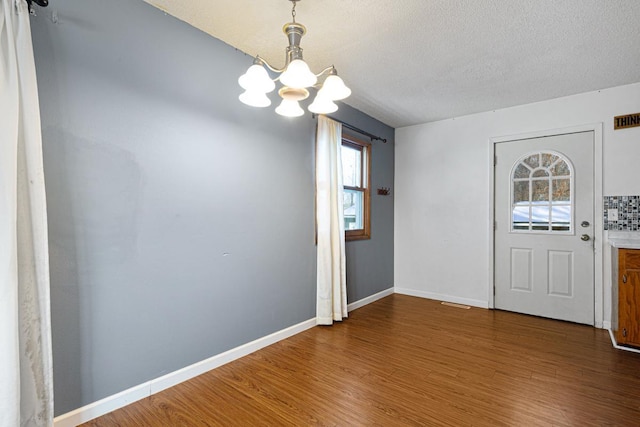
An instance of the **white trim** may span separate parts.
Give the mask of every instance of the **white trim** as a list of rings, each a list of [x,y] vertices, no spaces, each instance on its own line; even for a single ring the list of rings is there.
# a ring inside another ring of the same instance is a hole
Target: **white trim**
[[[488,308],[488,302],[486,301],[471,299],[448,295],[422,291],[418,291],[413,289],[404,288],[400,288],[394,288],[396,294],[400,294],[424,298],[433,300],[442,301],[472,306],[482,308]]]
[[[489,308],[495,308],[494,290],[495,284],[495,234],[494,230],[495,216],[495,196],[494,192],[495,178],[495,152],[497,143],[544,137],[590,131],[594,133],[594,249],[594,327],[603,329],[605,321],[603,307],[604,301],[603,272],[603,251],[605,244],[603,240],[603,219],[602,214],[598,208],[603,200],[603,126],[602,122],[549,130],[545,130],[520,134],[495,137],[489,139],[492,149],[488,150],[491,155],[490,164],[490,187],[489,191],[490,197],[489,231],[491,236],[489,244],[489,278],[487,294]]]
[[[621,350],[623,350],[636,353],[640,353],[640,349],[637,349],[618,345],[616,341],[613,333],[611,329],[607,329],[609,333],[612,344],[614,348]]]
[[[358,301],[348,304],[347,308],[349,312],[374,302],[378,300],[393,294],[395,289],[392,287],[387,289],[370,296],[362,299]]]
[[[610,323],[610,319],[604,319],[604,302],[606,299],[604,296],[604,251],[606,247],[606,242],[604,242],[604,221],[602,209],[603,199],[603,123],[599,122],[591,125],[594,132],[595,153],[594,154],[594,170],[595,174],[594,189],[594,240],[595,264],[594,268],[595,286],[595,327],[600,328],[606,328],[605,322]]]
[[[494,137],[490,137],[490,141],[493,143],[509,142],[537,138],[556,136],[574,133],[593,131],[595,132],[597,128],[602,129],[602,122],[595,123],[545,130],[526,132],[521,134],[517,134]]]
[[[495,267],[494,263],[495,247],[495,230],[496,226],[495,211],[495,171],[497,159],[496,158],[496,143],[491,137],[490,142],[491,146],[489,150],[490,157],[489,162],[490,167],[488,168],[489,174],[489,201],[488,205],[490,210],[489,215],[489,220],[488,229],[491,237],[488,241],[488,253],[489,257],[488,270],[489,277],[487,291],[487,308],[491,309],[495,309]]]
[[[183,382],[275,343],[312,328],[316,325],[316,319],[313,318],[284,329],[188,366],[165,375],[133,387],[54,418],[54,427],[74,427],[106,414]],[[349,312],[390,295],[394,293],[393,287],[347,305]]]
[[[130,404],[147,397],[150,395],[150,381],[133,387],[80,408],[54,418],[54,427],[74,427],[81,424]]]

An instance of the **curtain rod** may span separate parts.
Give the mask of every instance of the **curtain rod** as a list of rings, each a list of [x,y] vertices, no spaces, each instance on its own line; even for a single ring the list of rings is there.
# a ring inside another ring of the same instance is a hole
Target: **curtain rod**
[[[370,133],[368,132],[351,125],[350,124],[343,121],[327,115],[325,116],[329,118],[340,123],[345,127],[351,130],[361,134],[368,137],[373,141],[374,140],[380,140],[384,143],[387,143],[387,139]],[[315,118],[317,114],[312,114],[312,117]]]

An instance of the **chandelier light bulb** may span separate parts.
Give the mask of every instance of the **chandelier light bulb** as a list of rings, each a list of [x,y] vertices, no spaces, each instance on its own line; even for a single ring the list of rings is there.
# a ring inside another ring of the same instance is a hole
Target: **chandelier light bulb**
[[[239,100],[245,104],[254,107],[258,107],[262,108],[271,105],[271,100],[267,97],[265,93],[261,91],[247,90],[240,95],[239,96]]]
[[[269,93],[275,89],[275,83],[269,76],[266,70],[263,66],[254,63],[247,71],[246,73],[239,77],[238,82],[243,89],[250,91],[259,91],[265,93]]]
[[[323,97],[327,97],[331,100],[341,100],[346,98],[351,95],[351,90],[345,85],[343,81],[338,75],[332,74],[326,78],[320,91]]]
[[[330,99],[325,96],[322,96],[322,90],[316,96],[312,104],[310,104],[308,108],[310,112],[318,114],[327,114],[332,113],[338,110],[338,106]]]
[[[280,77],[280,80],[283,85],[293,88],[306,88],[314,85],[317,81],[317,77],[311,71],[306,63],[300,59],[294,59],[287,67]]]
[[[299,105],[298,101],[283,99],[280,105],[275,109],[276,113],[282,116],[289,117],[298,117],[303,115],[304,111]]]

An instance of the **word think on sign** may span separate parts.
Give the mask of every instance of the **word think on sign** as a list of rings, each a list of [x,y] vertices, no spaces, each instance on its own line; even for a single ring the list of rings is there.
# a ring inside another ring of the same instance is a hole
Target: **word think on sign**
[[[614,130],[622,129],[627,128],[636,127],[640,126],[640,113],[633,114],[629,114],[620,116],[614,116]]]

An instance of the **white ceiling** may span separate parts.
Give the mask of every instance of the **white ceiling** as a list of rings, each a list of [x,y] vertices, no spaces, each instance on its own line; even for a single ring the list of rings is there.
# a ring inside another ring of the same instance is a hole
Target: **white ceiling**
[[[346,103],[393,127],[399,127],[492,110],[631,83],[640,82],[640,0],[301,0],[297,6],[297,21],[308,27],[301,43],[305,59],[316,73],[332,63],[353,93]],[[260,55],[277,67],[284,65],[284,51],[288,43],[280,28],[291,19],[291,2],[287,0],[144,0],[252,56]]]

